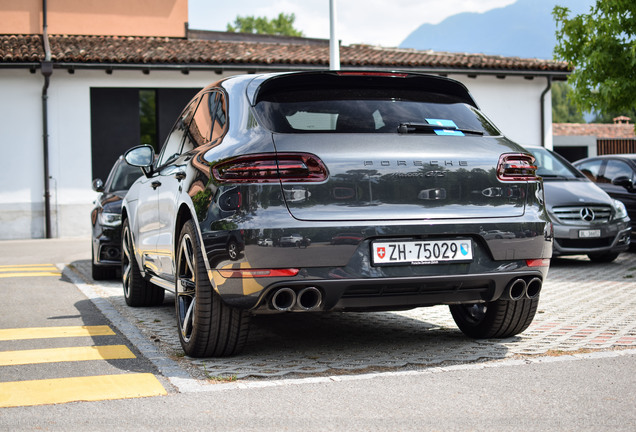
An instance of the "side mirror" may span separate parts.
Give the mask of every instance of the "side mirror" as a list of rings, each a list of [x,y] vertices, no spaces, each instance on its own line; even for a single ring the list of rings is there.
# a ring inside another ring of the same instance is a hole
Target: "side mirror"
[[[149,175],[152,171],[152,165],[154,161],[154,149],[149,145],[140,145],[133,148],[129,150],[124,154],[124,158],[127,163],[132,166],[140,167],[144,173],[144,174]]]
[[[102,180],[98,178],[96,179],[94,179],[92,183],[92,188],[95,192],[99,192],[100,193],[104,191],[104,184]]]
[[[618,176],[612,180],[612,184],[614,185],[621,186],[628,190],[628,191],[632,191],[634,188],[633,182],[632,181],[629,177],[625,176]]]

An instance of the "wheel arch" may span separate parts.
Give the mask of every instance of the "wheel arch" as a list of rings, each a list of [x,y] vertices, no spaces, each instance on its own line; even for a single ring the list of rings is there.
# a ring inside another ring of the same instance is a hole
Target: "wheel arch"
[[[209,263],[201,230],[200,224],[192,208],[188,204],[184,202],[179,207],[176,218],[174,228],[175,229],[174,236],[175,241],[173,246],[174,250],[173,252],[175,259],[175,272],[176,270],[176,262],[179,246],[179,240],[182,229],[186,222],[190,220],[193,221],[193,225],[201,247],[202,256],[208,278],[213,289],[218,293],[215,281],[211,276],[211,271],[212,269]]]

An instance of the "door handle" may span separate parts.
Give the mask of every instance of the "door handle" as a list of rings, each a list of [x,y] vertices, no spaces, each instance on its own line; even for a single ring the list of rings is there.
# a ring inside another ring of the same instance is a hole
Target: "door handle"
[[[186,178],[186,173],[182,171],[179,171],[174,174],[174,175],[177,180],[180,181]]]
[[[151,185],[153,189],[153,190],[160,186],[161,186],[161,182],[157,181],[153,181],[151,184]]]

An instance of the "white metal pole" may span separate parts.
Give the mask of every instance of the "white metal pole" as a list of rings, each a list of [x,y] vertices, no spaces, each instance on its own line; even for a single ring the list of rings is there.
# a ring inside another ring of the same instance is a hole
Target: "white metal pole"
[[[337,38],[336,25],[336,0],[329,0],[330,10],[330,70],[340,70],[339,42]]]

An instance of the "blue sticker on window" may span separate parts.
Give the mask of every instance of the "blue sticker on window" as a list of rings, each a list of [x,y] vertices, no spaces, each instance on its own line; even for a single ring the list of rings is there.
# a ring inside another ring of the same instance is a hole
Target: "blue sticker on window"
[[[454,129],[457,129],[457,125],[452,120],[444,119],[428,119],[427,117],[426,121],[430,124],[439,126],[446,129],[435,129],[434,131],[437,135],[460,136],[464,136],[464,133],[460,131]]]
[[[425,119],[429,124],[436,125],[444,127],[448,127],[457,128],[457,126],[454,122],[454,121],[446,119],[432,119],[426,118],[428,119]]]
[[[438,129],[434,130],[435,134],[440,135],[460,136],[464,136],[464,133],[458,130],[448,129],[441,129],[437,130]]]

